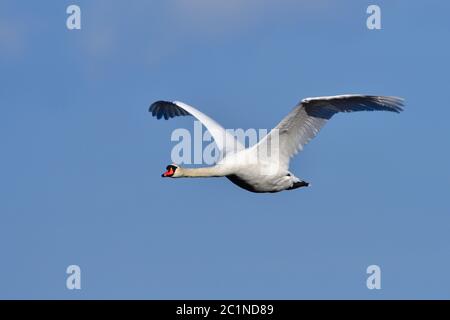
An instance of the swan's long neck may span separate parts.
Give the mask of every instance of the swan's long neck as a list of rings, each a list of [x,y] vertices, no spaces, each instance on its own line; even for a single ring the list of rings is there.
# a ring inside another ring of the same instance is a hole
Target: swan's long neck
[[[226,168],[219,166],[215,165],[217,166],[198,168],[180,168],[181,170],[182,175],[179,177],[221,177],[225,176],[229,174],[228,170],[226,170]]]

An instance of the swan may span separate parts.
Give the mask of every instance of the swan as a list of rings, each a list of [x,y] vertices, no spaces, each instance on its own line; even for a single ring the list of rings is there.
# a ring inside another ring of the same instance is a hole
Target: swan
[[[215,121],[192,106],[179,101],[157,101],[150,105],[149,110],[154,117],[167,120],[179,116],[193,116],[203,124],[210,133],[214,140],[221,155],[221,159],[214,166],[198,168],[185,168],[175,164],[168,165],[162,177],[178,178],[187,177],[225,177],[238,186],[246,190],[257,193],[272,193],[310,186],[308,182],[302,180],[289,171],[289,164],[292,157],[304,148],[307,143],[317,135],[319,131],[332,116],[341,112],[370,111],[388,111],[398,113],[403,111],[404,100],[397,97],[351,94],[343,95],[306,98],[300,101],[294,108],[281,122],[256,144],[246,149],[234,136]],[[270,155],[266,151],[270,149]]]

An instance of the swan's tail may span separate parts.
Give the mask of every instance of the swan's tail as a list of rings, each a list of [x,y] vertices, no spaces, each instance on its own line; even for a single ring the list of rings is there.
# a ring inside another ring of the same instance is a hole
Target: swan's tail
[[[291,190],[303,187],[307,187],[311,184],[310,183],[303,181],[299,181],[297,182],[293,182],[295,183],[291,186],[293,187],[291,187],[286,190]]]

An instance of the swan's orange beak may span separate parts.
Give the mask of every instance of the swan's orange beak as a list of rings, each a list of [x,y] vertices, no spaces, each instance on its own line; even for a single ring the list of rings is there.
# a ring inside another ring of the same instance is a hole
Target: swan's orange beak
[[[171,177],[174,173],[174,172],[173,168],[169,166],[167,169],[167,171],[162,174],[162,177]]]

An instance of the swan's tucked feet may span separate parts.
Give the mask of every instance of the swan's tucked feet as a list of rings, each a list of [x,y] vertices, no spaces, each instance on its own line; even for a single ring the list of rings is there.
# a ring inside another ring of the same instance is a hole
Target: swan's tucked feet
[[[290,190],[299,188],[303,187],[307,187],[311,184],[305,181],[298,181],[300,182],[296,182],[292,185],[293,186],[287,189]]]

